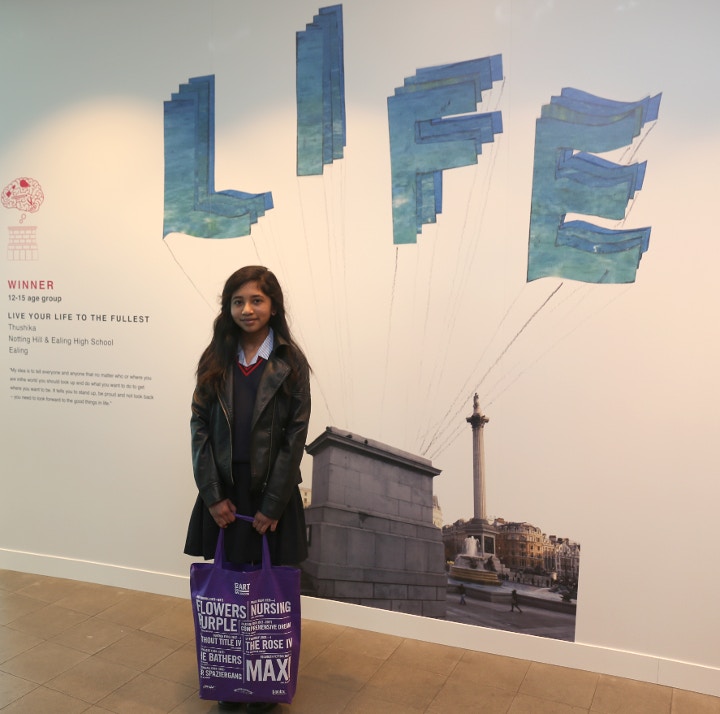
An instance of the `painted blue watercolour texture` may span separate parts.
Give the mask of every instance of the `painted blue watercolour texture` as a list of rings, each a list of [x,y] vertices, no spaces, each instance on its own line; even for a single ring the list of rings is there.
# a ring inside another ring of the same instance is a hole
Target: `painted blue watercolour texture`
[[[495,135],[502,132],[502,112],[474,113],[482,100],[481,91],[490,89],[494,82],[502,79],[502,55],[420,69],[388,98],[388,113],[391,161],[393,244],[416,243],[424,224],[435,223],[442,210],[442,170],[476,164],[483,145],[494,141]]]
[[[343,23],[342,5],[335,5],[320,9],[306,29],[296,34],[296,95],[297,117],[297,176],[321,175],[325,166],[343,158],[346,141],[346,120],[344,74]]]
[[[559,96],[552,96],[550,104],[543,106],[536,127],[528,258],[527,282],[549,276],[564,278],[590,283],[634,283],[642,254],[648,250],[651,227],[615,230],[600,227],[584,220],[565,221],[567,212],[618,220],[625,219],[628,203],[642,187],[646,168],[646,162],[627,165],[616,164],[594,155],[630,145],[646,124],[657,119],[661,94],[630,103],[607,100],[573,88],[564,88]]]
[[[249,235],[252,227],[265,212],[273,207],[271,192],[254,194],[233,190],[216,191],[214,187],[215,139],[215,76],[191,77],[188,83],[180,85],[178,92],[172,94],[170,101],[164,102],[164,137],[165,171],[163,238],[173,231],[202,238],[231,238]]]

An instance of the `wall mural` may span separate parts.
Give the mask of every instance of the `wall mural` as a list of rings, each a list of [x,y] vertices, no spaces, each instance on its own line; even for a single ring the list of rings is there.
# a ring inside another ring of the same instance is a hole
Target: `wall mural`
[[[573,538],[545,535],[548,526],[513,520],[512,514],[489,518],[486,507],[482,426],[489,421],[479,410],[476,393],[473,416],[475,505],[464,518],[440,530],[434,520],[432,478],[440,473],[424,457],[406,454],[399,459],[393,447],[330,427],[307,448],[313,456],[313,489],[307,510],[311,555],[304,565],[307,594],[562,639],[573,640],[581,547]],[[617,163],[595,155],[630,146],[658,117],[660,95],[635,102],[614,102],[568,87],[541,108],[536,128],[528,252],[527,282],[550,276],[590,283],[633,283],[641,255],[648,249],[650,229],[605,228],[585,220],[565,220],[569,213],[624,222],[628,205],[642,187],[646,163]],[[435,223],[443,208],[443,171],[476,164],[483,148],[503,132],[502,111],[476,112],[485,91],[504,81],[502,55],[498,55],[417,69],[387,100],[393,241],[396,246],[416,244],[424,226]],[[178,232],[204,238],[245,237],[273,205],[272,194],[214,190],[215,76],[193,77],[165,102],[165,233]],[[320,176],[328,165],[343,158],[347,140],[346,125],[342,5],[322,8],[296,37],[297,177]],[[550,293],[510,341],[498,361],[561,287]],[[346,470],[328,466],[337,450]],[[387,538],[404,521],[406,532]],[[395,495],[400,482],[405,484],[402,499]],[[528,614],[520,626],[517,614]],[[434,446],[431,438],[422,454]]]

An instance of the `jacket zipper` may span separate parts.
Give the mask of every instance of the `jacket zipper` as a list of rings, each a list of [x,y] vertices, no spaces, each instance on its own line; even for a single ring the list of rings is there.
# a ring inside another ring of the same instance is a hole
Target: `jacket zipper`
[[[274,426],[276,414],[276,408],[277,400],[275,396],[273,398],[273,408],[271,424],[270,429],[270,440],[269,445],[268,464],[267,469],[265,475],[263,486],[263,492],[266,487],[268,482],[271,469],[272,451],[274,430]]]
[[[232,473],[232,426],[230,417],[223,399],[222,395],[218,394],[218,400],[226,420],[230,434],[230,461],[231,467],[229,471],[230,481],[231,484],[234,485],[234,481]]]

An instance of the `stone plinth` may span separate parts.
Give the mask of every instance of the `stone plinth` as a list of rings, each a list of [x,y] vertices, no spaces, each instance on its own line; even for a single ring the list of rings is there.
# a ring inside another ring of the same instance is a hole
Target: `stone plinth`
[[[312,500],[305,512],[309,535],[309,556],[302,566],[311,595],[364,605],[434,617],[445,617],[447,579],[441,532],[433,523],[432,479],[441,472],[428,460],[329,426],[306,450],[313,456]]]

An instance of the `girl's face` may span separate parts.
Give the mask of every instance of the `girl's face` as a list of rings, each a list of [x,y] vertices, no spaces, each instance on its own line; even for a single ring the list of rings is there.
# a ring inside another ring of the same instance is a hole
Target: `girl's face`
[[[264,338],[269,333],[269,321],[275,313],[271,298],[266,295],[260,288],[257,281],[247,281],[231,296],[230,307],[231,317],[245,334]]]

